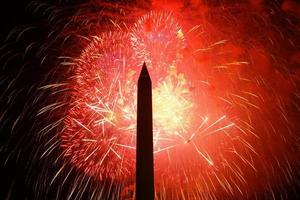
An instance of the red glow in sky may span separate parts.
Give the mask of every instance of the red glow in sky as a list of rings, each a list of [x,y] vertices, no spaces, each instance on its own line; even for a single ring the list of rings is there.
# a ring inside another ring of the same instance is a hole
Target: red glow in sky
[[[213,199],[221,196],[225,199],[233,196],[242,198],[250,194],[278,186],[292,174],[290,164],[296,157],[294,151],[298,151],[291,125],[295,119],[288,114],[288,107],[293,103],[292,95],[296,87],[294,79],[297,75],[282,70],[283,61],[273,56],[279,52],[276,46],[285,42],[271,23],[271,17],[265,14],[259,1],[250,1],[252,7],[248,9],[246,3],[237,8],[243,11],[238,16],[228,15],[224,11],[216,10],[209,17],[204,17],[211,10],[197,1],[191,1],[190,5],[193,9],[180,13],[182,7],[181,0],[170,3],[153,1],[153,10],[138,16],[133,23],[128,23],[126,28],[116,26],[114,30],[99,33],[89,38],[89,43],[78,57],[73,59],[74,65],[74,76],[70,79],[72,100],[65,122],[65,128],[61,135],[61,145],[65,159],[89,176],[100,180],[111,179],[117,182],[130,182],[134,176],[135,166],[136,90],[137,77],[143,62],[147,62],[153,83],[153,103],[155,170],[156,191],[158,198],[179,199],[184,196],[188,199]],[[251,14],[255,11],[261,13],[260,18],[268,22],[264,23]],[[289,9],[288,3],[284,8]]]

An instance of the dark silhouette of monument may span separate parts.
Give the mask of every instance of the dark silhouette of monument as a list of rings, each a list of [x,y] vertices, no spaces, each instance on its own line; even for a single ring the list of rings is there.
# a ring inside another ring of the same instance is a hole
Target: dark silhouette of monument
[[[137,128],[136,161],[136,200],[154,200],[154,170],[153,153],[153,149],[152,110],[152,88],[151,79],[149,74],[145,63],[144,62],[142,70],[140,74],[138,82],[137,117]]]

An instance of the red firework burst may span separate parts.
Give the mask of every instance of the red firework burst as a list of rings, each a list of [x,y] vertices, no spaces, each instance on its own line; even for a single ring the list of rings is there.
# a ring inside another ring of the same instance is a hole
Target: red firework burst
[[[0,112],[0,125],[3,138],[0,148],[2,167],[0,171],[4,176],[3,181],[7,186],[1,189],[0,197],[16,199],[24,198],[31,199],[134,199],[136,113],[137,80],[143,61],[147,63],[152,80],[154,136],[155,182],[155,197],[160,200],[239,199],[292,199],[293,195],[299,196],[300,164],[298,157],[300,150],[300,92],[300,14],[300,4],[294,0],[266,1],[257,0],[239,1],[162,0],[116,1],[103,0],[83,1],[44,1],[34,0],[27,7],[36,15],[35,24],[13,30],[0,49],[1,55],[0,87],[4,89],[0,97],[0,103],[4,102]]]
[[[288,150],[287,140],[291,139],[286,126],[286,117],[283,110],[278,109],[278,105],[283,104],[282,97],[294,87],[289,80],[278,73],[269,76],[269,55],[265,54],[265,49],[256,45],[255,49],[248,49],[233,41],[220,40],[207,45],[209,39],[204,40],[200,34],[202,27],[197,25],[185,30],[176,20],[173,14],[165,12],[151,12],[135,20],[137,21],[125,31],[107,32],[94,36],[78,58],[74,58],[74,75],[71,82],[72,88],[72,99],[65,123],[65,128],[61,135],[61,145],[66,159],[88,175],[101,180],[111,179],[118,182],[125,182],[132,179],[134,174],[135,158],[136,96],[136,83],[141,64],[144,60],[150,64],[150,71],[153,81],[154,137],[156,194],[159,199],[181,199],[182,195],[189,199],[214,198],[220,195],[224,198],[232,196],[244,196],[253,191],[259,191],[263,185],[272,185],[272,181],[281,178],[287,171],[284,151]],[[284,90],[273,92],[270,88],[283,88],[276,85],[279,78],[284,85]],[[217,30],[210,29],[211,37],[219,38]],[[277,104],[269,103],[275,100],[281,102]],[[271,173],[279,169],[282,173]],[[272,165],[272,172],[266,167]],[[266,140],[270,146],[266,147]],[[277,161],[281,164],[273,165]]]

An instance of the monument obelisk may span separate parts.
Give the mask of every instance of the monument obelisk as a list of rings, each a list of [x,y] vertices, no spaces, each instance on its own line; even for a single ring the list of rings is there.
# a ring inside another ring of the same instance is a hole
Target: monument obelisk
[[[152,86],[151,79],[149,74],[145,63],[144,62],[138,81],[137,107],[137,129],[136,152],[136,200],[154,200],[154,173],[153,150],[153,136],[152,113]]]

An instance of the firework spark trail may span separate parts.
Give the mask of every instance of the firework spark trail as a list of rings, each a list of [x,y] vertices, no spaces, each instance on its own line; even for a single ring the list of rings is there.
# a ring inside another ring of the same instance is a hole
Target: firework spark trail
[[[279,190],[284,195],[284,183],[289,184],[293,181],[293,176],[299,164],[295,159],[299,148],[297,130],[299,125],[288,109],[296,108],[299,114],[299,97],[297,85],[299,81],[299,72],[287,68],[290,61],[286,61],[276,48],[278,44],[285,45],[285,37],[291,37],[272,22],[270,16],[264,10],[264,4],[253,2],[235,5],[228,3],[215,7],[199,3],[191,2],[183,7],[180,1],[163,5],[156,1],[152,1],[152,7],[132,7],[128,4],[114,4],[96,1],[78,6],[78,12],[72,15],[58,32],[59,17],[65,10],[34,2],[28,7],[34,7],[36,11],[44,10],[51,23],[56,23],[50,36],[57,34],[56,38],[63,38],[63,49],[59,56],[61,64],[50,71],[48,85],[43,81],[38,85],[33,98],[28,101],[27,110],[31,102],[41,102],[44,96],[52,99],[42,103],[36,114],[38,118],[50,118],[46,125],[37,124],[34,136],[38,142],[39,150],[34,153],[33,160],[44,159],[43,174],[38,178],[45,184],[36,184],[37,197],[43,189],[42,185],[63,183],[57,191],[58,197],[63,198],[60,193],[69,180],[74,180],[66,195],[66,199],[79,198],[88,193],[91,198],[109,199],[132,198],[134,191],[132,185],[135,157],[136,87],[137,74],[143,61],[149,63],[153,84],[154,134],[156,193],[156,199],[246,199],[259,198],[262,193],[274,195],[274,191]],[[49,52],[50,45],[44,43],[41,47],[41,52]],[[47,55],[43,55],[40,60],[44,66],[47,61]],[[282,9],[292,10],[290,4],[284,3]],[[17,117],[13,126],[13,131],[22,118]],[[51,173],[51,165],[58,165],[55,172]],[[297,41],[288,39],[293,47]],[[278,9],[278,5],[270,5],[270,8]],[[292,58],[298,62],[296,53]],[[32,47],[28,46],[26,53]],[[254,34],[249,32],[258,31]]]

